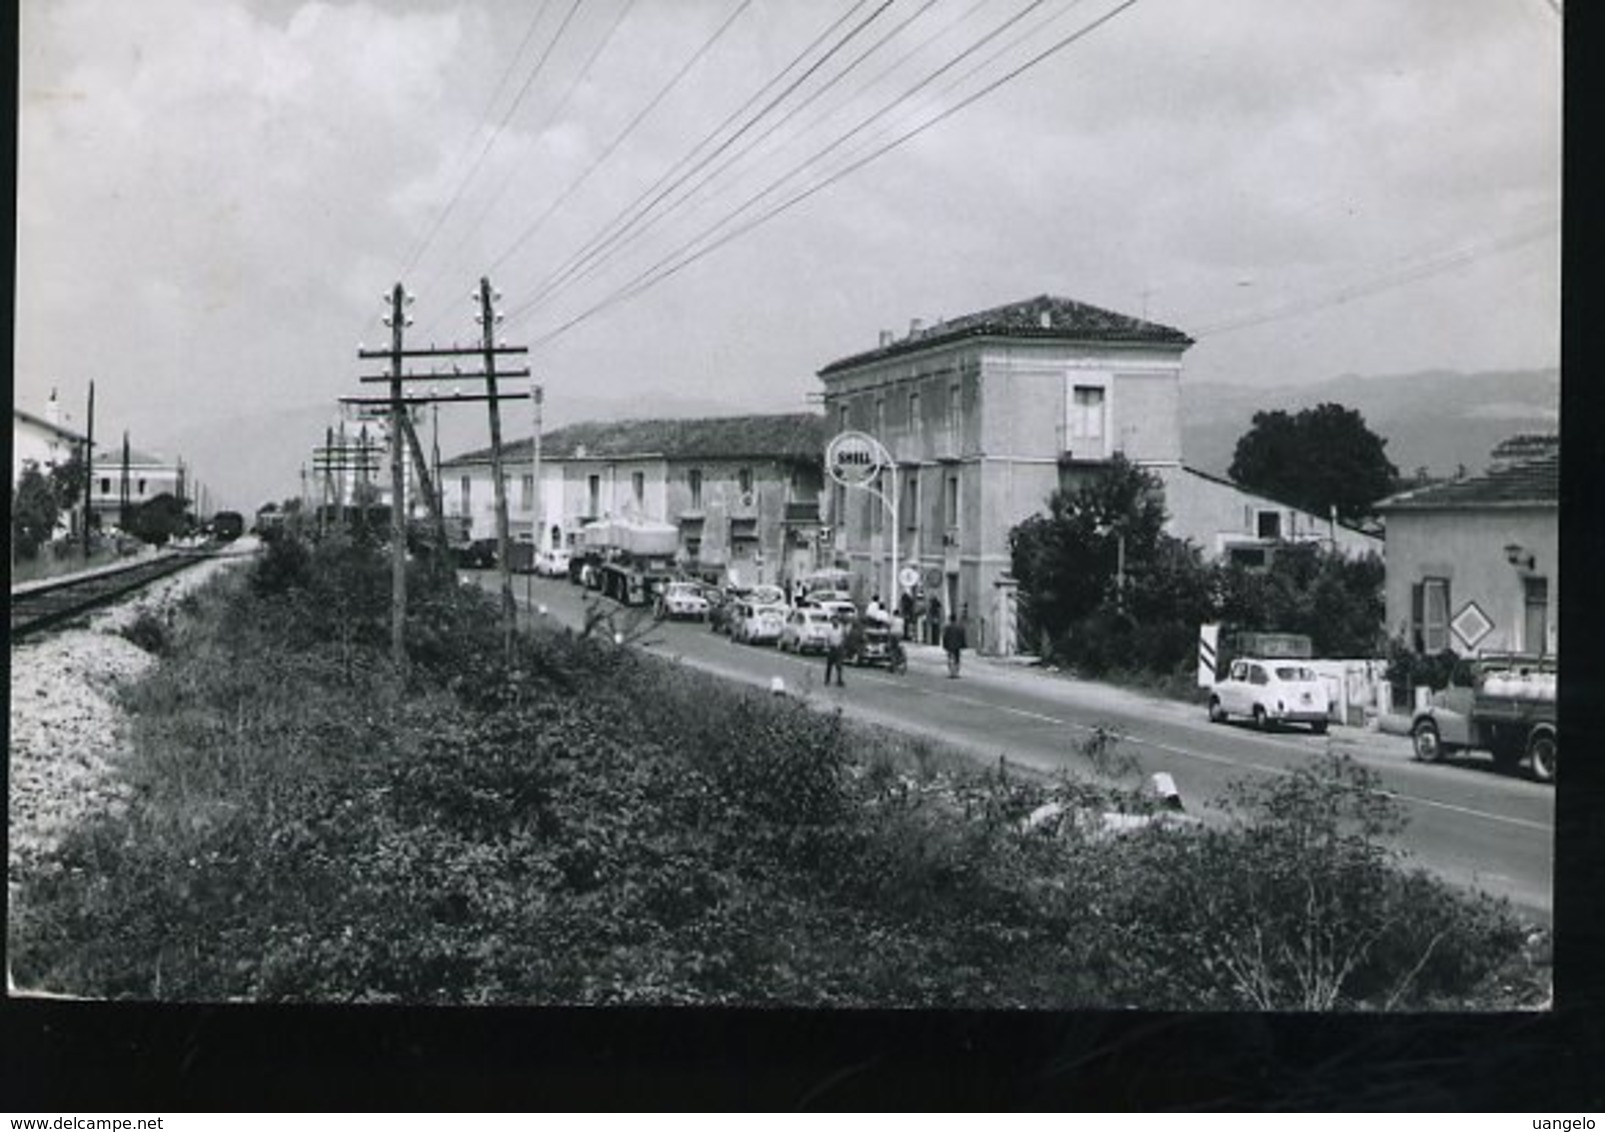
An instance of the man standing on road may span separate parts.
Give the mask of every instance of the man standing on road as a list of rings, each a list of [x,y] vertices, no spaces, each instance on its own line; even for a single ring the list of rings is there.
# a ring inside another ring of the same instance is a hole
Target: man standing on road
[[[909,590],[904,590],[900,599],[900,606],[899,610],[903,623],[902,628],[904,641],[912,640],[916,627],[916,601],[914,596]]]
[[[942,633],[941,643],[947,657],[949,678],[958,678],[960,668],[962,651],[967,645],[967,635],[962,623],[955,617],[949,620]]]
[[[826,640],[826,659],[824,683],[829,686],[833,669],[835,674],[837,686],[843,686],[842,676],[844,635],[839,617],[833,617],[829,623]]]
[[[932,593],[927,605],[927,636],[926,643],[934,645],[939,643],[939,638],[942,628],[942,604],[936,595]]]

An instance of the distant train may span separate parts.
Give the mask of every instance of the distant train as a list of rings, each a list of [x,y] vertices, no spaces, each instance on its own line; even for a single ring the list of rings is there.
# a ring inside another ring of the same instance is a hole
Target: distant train
[[[244,518],[240,513],[232,511],[219,511],[214,514],[209,525],[212,536],[217,540],[223,542],[231,542],[242,536],[245,528]]]

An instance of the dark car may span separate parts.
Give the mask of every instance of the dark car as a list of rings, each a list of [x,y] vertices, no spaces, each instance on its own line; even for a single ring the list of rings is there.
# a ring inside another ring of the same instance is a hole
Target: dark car
[[[460,545],[454,549],[458,566],[467,569],[487,569],[496,566],[497,539],[486,538],[474,540],[465,545]]]

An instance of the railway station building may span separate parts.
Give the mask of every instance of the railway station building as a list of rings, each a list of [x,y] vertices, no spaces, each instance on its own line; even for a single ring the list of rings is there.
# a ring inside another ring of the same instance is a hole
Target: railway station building
[[[1381,538],[1276,501],[1184,464],[1179,400],[1183,357],[1193,339],[1177,329],[1061,297],[1044,295],[952,319],[912,322],[905,336],[883,330],[875,347],[833,361],[820,370],[829,435],[854,429],[877,437],[895,464],[899,556],[917,577],[920,596],[936,595],[946,615],[962,614],[973,646],[1002,655],[1016,652],[1016,590],[1010,571],[1008,532],[1026,517],[1045,511],[1052,491],[1072,488],[1120,454],[1155,475],[1164,484],[1169,534],[1197,543],[1207,555],[1261,561],[1283,541],[1323,541],[1353,552],[1381,551]],[[831,555],[883,596],[895,593],[889,510],[868,493],[832,483],[825,506]]]

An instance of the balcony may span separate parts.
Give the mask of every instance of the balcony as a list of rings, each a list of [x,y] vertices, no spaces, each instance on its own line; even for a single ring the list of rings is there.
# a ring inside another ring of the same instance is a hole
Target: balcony
[[[803,501],[792,501],[785,504],[783,522],[788,525],[797,526],[816,524],[820,523],[820,501],[816,499]]]

